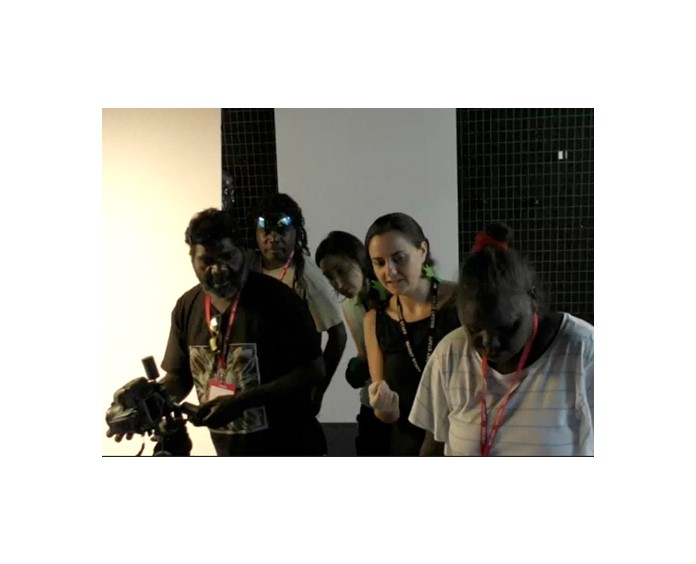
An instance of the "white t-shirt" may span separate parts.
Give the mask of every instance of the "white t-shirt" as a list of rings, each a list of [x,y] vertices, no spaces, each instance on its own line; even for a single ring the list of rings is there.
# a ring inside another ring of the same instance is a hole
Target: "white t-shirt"
[[[353,298],[347,298],[340,303],[347,323],[355,337],[356,341],[356,347],[365,351],[364,334],[364,330],[363,323],[366,312],[358,297],[357,296]]]
[[[564,312],[560,330],[546,352],[522,372],[523,381],[509,401],[502,424],[491,448],[491,455],[507,456],[594,455],[593,415],[593,356],[594,342],[592,325]],[[415,425],[432,432],[437,441],[445,442],[445,455],[480,455],[481,406],[480,395],[482,376],[481,357],[470,344],[464,328],[459,328],[445,336],[436,347],[424,370],[409,419]],[[502,375],[489,366],[487,402],[489,432],[503,398],[514,378],[514,374]]]
[[[310,260],[305,259],[303,275],[307,291],[306,296],[308,306],[318,332],[322,332],[342,322],[341,310],[334,291],[320,269]],[[295,266],[291,265],[281,281],[292,289],[295,273]],[[284,267],[272,270],[262,269],[263,273],[278,279],[282,276]]]

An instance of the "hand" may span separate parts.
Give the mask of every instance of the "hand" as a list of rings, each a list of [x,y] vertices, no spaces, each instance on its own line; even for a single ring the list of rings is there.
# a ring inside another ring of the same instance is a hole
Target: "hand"
[[[247,407],[246,403],[243,399],[243,393],[238,395],[225,395],[204,403],[198,408],[195,419],[191,419],[192,423],[197,426],[206,426],[212,428],[220,428],[234,421],[242,416]]]
[[[390,389],[386,381],[380,380],[370,384],[368,388],[368,393],[370,404],[374,410],[378,410],[387,413],[393,414],[395,420],[399,418],[399,398],[398,394]]]
[[[126,435],[118,434],[113,433],[110,429],[107,429],[106,433],[106,437],[108,438],[113,437],[116,442],[121,442],[121,441],[124,437],[124,435],[127,440],[131,440],[133,436],[133,433],[127,433]]]
[[[127,440],[131,440],[134,434],[135,433],[120,434],[114,433],[109,427],[106,432],[106,437],[109,438],[114,437],[115,441],[120,443],[125,435]],[[107,411],[107,422],[109,419],[109,414],[114,412],[118,413],[120,407],[113,401]]]

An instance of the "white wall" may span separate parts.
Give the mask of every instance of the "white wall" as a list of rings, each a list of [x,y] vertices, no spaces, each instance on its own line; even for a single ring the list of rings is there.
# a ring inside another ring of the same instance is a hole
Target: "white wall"
[[[111,401],[113,392],[132,378],[144,375],[140,359],[151,354],[160,365],[164,353],[169,330],[171,311],[178,297],[197,282],[192,270],[183,235],[191,217],[203,208],[220,206],[221,184],[220,109],[103,109],[103,144],[102,168],[103,172],[102,352],[103,364],[102,404],[105,411]],[[142,443],[139,439],[119,444],[103,436],[107,426],[102,419],[102,454],[133,455]],[[193,454],[215,454],[207,430],[190,427],[189,432],[194,443]],[[148,439],[145,454],[151,454],[153,444]]]
[[[204,208],[220,206],[220,111],[216,109],[104,109],[103,114],[103,187],[102,404],[105,412],[114,391],[130,379],[143,375],[140,358],[153,354],[159,365],[165,350],[171,310],[178,296],[196,283],[183,239],[190,216]],[[458,267],[455,109],[279,109],[275,113],[280,191],[290,193],[304,209],[311,252],[331,229],[347,230],[362,239],[371,222],[384,213],[400,210],[413,216],[422,224],[444,277],[454,278]],[[356,353],[350,338],[342,362],[327,393],[320,419],[329,422],[353,421],[359,408],[357,392],[349,387],[343,377],[347,360]],[[102,454],[133,455],[141,443],[134,441],[119,444],[103,437],[106,423],[101,424]],[[193,454],[215,454],[206,429],[189,428],[194,443]],[[144,455],[152,452],[152,443],[148,442]]]
[[[303,209],[312,257],[317,246],[329,231],[337,229],[351,232],[362,240],[370,224],[382,214],[398,211],[411,215],[420,223],[430,241],[439,272],[444,278],[455,279],[458,266],[456,126],[455,109],[275,109],[279,191],[289,193]],[[347,360],[357,353],[349,335],[349,343],[325,398],[320,418],[324,422],[353,422],[359,409],[358,392],[349,387],[344,378]]]

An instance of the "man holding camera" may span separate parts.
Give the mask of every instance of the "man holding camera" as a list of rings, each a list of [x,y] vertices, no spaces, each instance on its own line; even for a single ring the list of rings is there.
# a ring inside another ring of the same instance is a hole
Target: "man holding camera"
[[[251,270],[236,239],[235,221],[229,212],[208,208],[194,216],[185,232],[195,273],[200,283],[180,297],[172,313],[170,333],[162,366],[166,373],[161,382],[174,400],[181,402],[194,386],[201,406],[191,422],[209,427],[217,455],[326,455],[326,441],[310,400],[310,388],[323,381],[324,373],[320,336],[305,305],[291,289],[274,279]]]

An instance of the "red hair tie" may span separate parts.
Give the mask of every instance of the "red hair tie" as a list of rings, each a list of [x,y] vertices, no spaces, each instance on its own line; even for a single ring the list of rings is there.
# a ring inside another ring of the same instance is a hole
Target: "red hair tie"
[[[483,232],[478,232],[475,237],[475,241],[472,250],[473,253],[477,253],[485,248],[490,246],[494,247],[498,247],[502,249],[508,249],[508,243],[501,241],[499,241]]]

